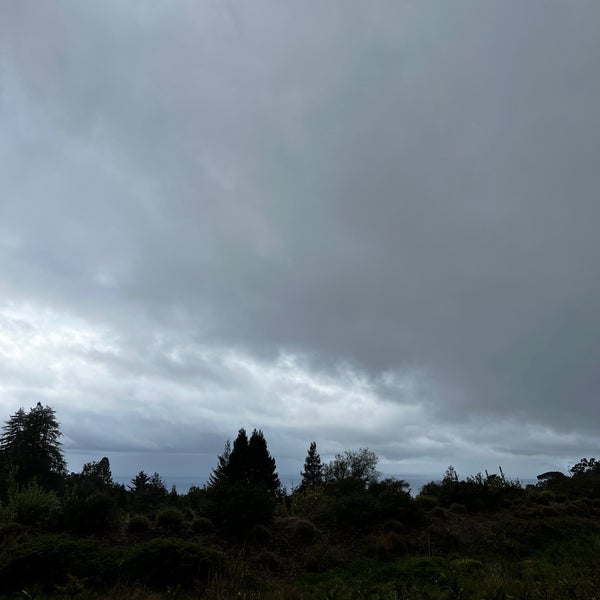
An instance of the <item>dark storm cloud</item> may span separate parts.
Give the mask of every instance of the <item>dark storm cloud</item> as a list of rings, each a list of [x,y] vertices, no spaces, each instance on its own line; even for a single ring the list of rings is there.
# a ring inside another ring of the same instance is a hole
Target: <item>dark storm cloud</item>
[[[343,401],[335,405],[343,418],[335,425],[316,411],[314,422],[286,429],[301,447],[314,432],[345,445],[368,443],[393,456],[446,457],[452,447],[470,451],[482,423],[489,435],[489,452],[569,456],[597,431],[600,345],[598,156],[600,139],[598,5],[586,2],[328,3],[314,10],[301,3],[194,3],[126,5],[59,2],[51,5],[4,4],[0,16],[2,92],[2,192],[0,234],[3,297],[51,305],[110,329],[120,350],[96,356],[88,347],[85,361],[129,383],[138,401],[146,377],[167,398],[169,381],[174,382],[173,411],[195,389],[201,397],[229,398],[223,405],[235,415],[234,398],[247,396],[242,413],[277,430],[284,422],[285,391],[310,407],[309,391],[325,405],[322,381],[345,382],[332,396],[345,398],[359,379],[382,415],[399,407],[388,430],[379,417],[359,433]],[[320,379],[301,392],[285,383],[259,383],[284,353],[297,357],[303,377]],[[219,357],[230,350],[255,361],[253,376]],[[89,380],[87,391],[100,402],[107,389]],[[532,445],[525,423],[548,434]],[[163,440],[150,426],[138,425],[139,435]],[[194,446],[185,434],[180,451]],[[398,430],[407,440],[397,446]]]

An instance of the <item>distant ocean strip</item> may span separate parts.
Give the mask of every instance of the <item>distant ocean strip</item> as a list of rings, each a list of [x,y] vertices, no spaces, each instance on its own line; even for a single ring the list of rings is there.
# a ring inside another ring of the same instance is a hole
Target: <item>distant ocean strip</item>
[[[160,475],[169,491],[174,486],[179,494],[186,494],[193,485],[202,488],[207,482],[208,476],[201,477],[187,476],[178,476]],[[424,485],[432,481],[439,481],[441,477],[433,475],[394,475],[384,474],[381,478],[391,477],[404,480],[410,485],[411,495],[416,497]],[[280,476],[280,480],[283,486],[290,492],[300,484],[301,480],[300,476],[291,476]],[[116,482],[128,486],[135,474],[129,475],[119,475],[112,477]],[[520,481],[523,487],[529,484],[536,484],[536,479],[525,479]]]

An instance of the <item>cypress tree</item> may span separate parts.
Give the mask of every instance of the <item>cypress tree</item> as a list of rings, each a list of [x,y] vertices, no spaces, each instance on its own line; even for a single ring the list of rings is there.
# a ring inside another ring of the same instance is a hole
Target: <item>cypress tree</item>
[[[316,448],[316,442],[313,441],[310,445],[305,461],[303,470],[301,474],[302,479],[301,484],[301,488],[318,485],[323,483],[323,467],[320,456]]]

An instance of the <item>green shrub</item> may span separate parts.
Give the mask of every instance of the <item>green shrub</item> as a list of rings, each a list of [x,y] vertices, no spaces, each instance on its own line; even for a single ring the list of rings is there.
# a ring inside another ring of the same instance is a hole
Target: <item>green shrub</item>
[[[16,538],[22,535],[27,532],[27,527],[13,521],[6,522],[0,523],[0,541],[4,542],[8,540]]]
[[[115,529],[118,523],[118,513],[115,501],[107,494],[103,492],[95,492],[85,497],[74,495],[66,498],[64,504],[64,526],[69,531],[80,534],[103,533]]]
[[[158,525],[169,531],[175,531],[181,528],[183,521],[183,514],[178,509],[171,507],[165,507],[158,511],[156,518]]]
[[[150,530],[150,522],[147,516],[143,515],[134,515],[129,518],[128,527],[128,531],[131,533],[142,533],[146,532]]]
[[[290,530],[291,534],[295,540],[303,544],[311,544],[317,539],[319,532],[316,526],[308,520],[304,519],[291,519],[288,525],[288,529]]]
[[[425,511],[430,511],[434,509],[434,508],[438,506],[438,500],[434,496],[424,495],[418,495],[414,502],[415,502],[416,506]]]
[[[60,513],[60,503],[55,493],[46,491],[38,484],[34,480],[18,491],[11,494],[6,510],[6,516],[10,519],[22,525],[36,526],[41,528],[52,526],[56,521]]]
[[[360,491],[335,497],[332,509],[335,524],[337,528],[345,530],[349,528],[357,530],[366,529],[372,525],[380,516],[377,505],[377,499],[365,491]]]
[[[456,513],[463,514],[467,512],[466,506],[464,504],[458,503],[452,503],[449,508],[452,512]]]
[[[322,487],[311,486],[305,490],[293,492],[290,511],[293,516],[297,516],[318,523],[324,522],[330,520],[333,502],[331,497],[327,495]]]
[[[264,544],[268,544],[272,539],[273,535],[271,531],[264,525],[258,524],[253,527],[250,531],[248,535],[247,541],[251,543],[259,545]]]
[[[192,531],[197,534],[209,534],[214,532],[214,526],[212,522],[209,518],[205,517],[197,517],[192,520],[191,525]]]
[[[405,530],[405,526],[397,520],[389,520],[384,522],[382,526],[382,531],[387,532],[401,533]]]
[[[87,577],[90,581],[107,583],[115,579],[122,556],[119,551],[102,549],[96,542],[89,540],[77,540],[64,534],[58,535],[47,534],[14,543],[4,548],[0,557],[0,584],[4,591],[22,589],[27,586],[38,584],[48,588],[66,583],[68,573],[82,579]]]
[[[123,573],[134,581],[154,587],[163,589],[168,585],[174,585],[179,584],[184,587],[188,587],[195,581],[206,581],[211,577],[223,570],[225,566],[225,555],[218,551],[204,547],[200,544],[175,538],[157,538],[134,547],[129,557],[123,564]]]

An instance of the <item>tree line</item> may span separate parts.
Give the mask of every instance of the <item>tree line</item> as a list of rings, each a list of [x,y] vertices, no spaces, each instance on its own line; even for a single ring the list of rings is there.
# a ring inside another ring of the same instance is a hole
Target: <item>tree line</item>
[[[303,596],[289,596],[284,591],[275,597],[356,597],[351,581],[366,568],[364,586],[377,580],[389,597],[446,599],[460,596],[460,586],[480,586],[482,568],[472,559],[477,555],[490,562],[489,573],[497,573],[497,561],[528,560],[543,548],[584,540],[593,546],[600,537],[600,461],[585,457],[564,474],[555,470],[538,475],[538,483],[524,487],[501,471],[462,477],[450,466],[439,480],[431,481],[414,497],[405,481],[380,475],[377,455],[366,447],[342,452],[323,462],[314,441],[308,446],[298,486],[291,490],[283,488],[262,430],[239,430],[233,442],[227,441],[205,485],[192,487],[184,494],[168,488],[159,473],[138,472],[126,485],[114,482],[108,457],[86,463],[79,472],[68,472],[60,440],[62,432],[53,408],[39,404],[29,410],[20,409],[6,420],[0,438],[0,594],[25,590],[32,598],[31,582],[42,584],[44,593],[77,598],[76,589],[91,588],[102,597],[110,586],[147,586],[177,595],[178,586],[195,591],[193,597],[237,597],[251,585],[260,595],[272,578],[332,573],[332,588]],[[446,577],[457,578],[457,568],[470,567],[453,592],[435,588]],[[489,586],[466,597],[506,597]],[[346,595],[339,595],[339,568],[347,565]],[[211,580],[226,587],[220,596],[206,593]],[[582,589],[595,580],[583,574],[576,584]],[[513,597],[523,597],[522,582],[511,587]],[[574,563],[589,560],[576,553]],[[390,579],[392,565],[398,572]]]
[[[6,420],[0,440],[0,501],[6,512],[25,522],[60,521],[62,527],[80,532],[110,530],[124,511],[132,515],[155,515],[163,509],[180,510],[180,517],[170,515],[176,521],[186,514],[192,518],[204,519],[226,535],[244,535],[255,525],[269,522],[277,511],[291,511],[328,526],[360,528],[391,519],[403,522],[418,522],[423,516],[423,508],[434,503],[443,507],[460,506],[470,512],[495,509],[519,498],[525,492],[519,482],[505,477],[501,469],[499,474],[479,474],[460,480],[452,466],[440,480],[427,483],[416,498],[411,497],[409,486],[404,480],[382,477],[377,470],[378,458],[369,448],[349,450],[336,455],[328,464],[322,461],[314,441],[307,451],[298,487],[289,492],[283,488],[278,476],[275,459],[271,456],[262,430],[254,429],[249,436],[244,429],[240,429],[233,443],[227,442],[205,486],[192,486],[186,494],[180,496],[175,488],[168,490],[161,476],[140,471],[126,487],[113,481],[108,457],[86,463],[79,473],[68,473],[60,441],[61,433],[54,409],[39,403],[28,411],[21,408]],[[557,472],[539,474],[536,489],[571,495],[600,496],[600,461],[585,458],[571,468],[569,475]]]

